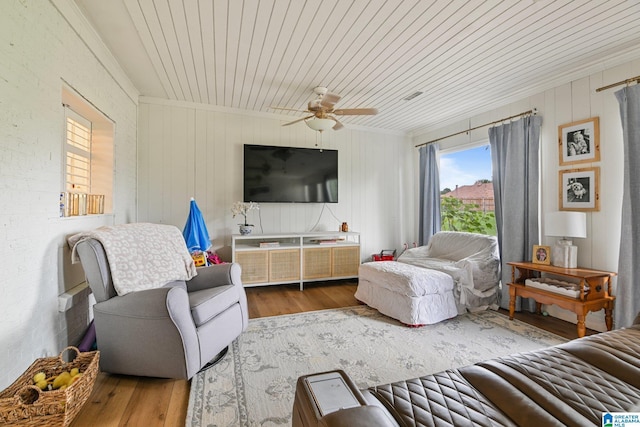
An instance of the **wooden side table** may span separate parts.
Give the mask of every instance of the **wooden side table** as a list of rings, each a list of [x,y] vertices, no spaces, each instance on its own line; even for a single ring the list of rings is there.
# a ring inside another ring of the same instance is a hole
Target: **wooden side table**
[[[605,321],[607,330],[611,330],[613,325],[612,316],[615,297],[611,295],[611,280],[617,273],[583,268],[565,268],[528,262],[508,262],[512,269],[511,283],[508,283],[510,299],[509,306],[509,318],[513,320],[517,296],[534,299],[537,304],[537,312],[540,313],[542,304],[553,304],[576,313],[577,317],[577,329],[578,337],[582,337],[586,334],[585,319],[587,314],[592,311],[605,310]],[[551,274],[579,281],[580,289],[579,297],[575,298],[525,285],[525,280],[540,277],[542,273]]]

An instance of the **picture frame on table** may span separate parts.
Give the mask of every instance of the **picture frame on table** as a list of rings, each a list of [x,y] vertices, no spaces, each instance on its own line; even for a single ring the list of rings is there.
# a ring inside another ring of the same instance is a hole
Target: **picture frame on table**
[[[549,246],[535,245],[533,247],[533,253],[532,262],[536,264],[550,265],[551,257],[551,249]]]
[[[587,119],[558,126],[559,157],[559,163],[561,166],[565,165],[600,161],[599,119],[599,117],[594,117]]]
[[[559,170],[559,210],[584,211],[600,211],[600,205],[599,189],[600,171],[600,167],[593,167],[579,169]]]

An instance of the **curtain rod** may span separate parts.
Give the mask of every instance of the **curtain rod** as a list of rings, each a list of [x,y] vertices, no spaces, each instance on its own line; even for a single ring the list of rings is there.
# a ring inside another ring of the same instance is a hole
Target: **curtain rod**
[[[598,92],[615,87],[620,85],[634,83],[632,82],[640,83],[640,76],[637,76],[632,78],[621,81],[596,89],[596,92]]]
[[[426,142],[421,144],[415,145],[415,148],[430,144],[438,141],[469,132],[483,127],[489,126],[519,117],[531,114],[535,115],[538,109],[534,108],[531,110],[527,111],[505,118],[488,123],[479,126],[455,133]]]

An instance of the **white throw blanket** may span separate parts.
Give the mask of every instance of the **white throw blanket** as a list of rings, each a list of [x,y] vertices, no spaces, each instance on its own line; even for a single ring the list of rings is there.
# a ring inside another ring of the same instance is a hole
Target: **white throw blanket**
[[[110,267],[113,284],[116,291],[121,296],[131,292],[162,287],[169,282],[179,280],[189,280],[197,274],[194,262],[187,248],[181,232],[176,226],[144,223],[127,224],[101,227],[91,231],[79,233],[68,238],[68,243],[72,249],[72,261],[77,263],[76,245],[81,241],[92,238],[98,240],[104,248]]]

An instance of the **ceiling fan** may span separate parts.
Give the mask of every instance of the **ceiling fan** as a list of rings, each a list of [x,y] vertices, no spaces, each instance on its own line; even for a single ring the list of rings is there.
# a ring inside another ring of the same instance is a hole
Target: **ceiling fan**
[[[302,112],[311,114],[299,119],[283,124],[283,126],[288,126],[303,121],[311,128],[321,132],[330,128],[337,130],[342,129],[344,126],[335,116],[354,115],[374,115],[378,113],[378,109],[372,108],[336,109],[334,105],[341,99],[340,95],[328,92],[327,87],[317,87],[312,91],[317,95],[316,99],[310,100],[306,111],[293,109],[282,107],[269,107],[275,109]]]

